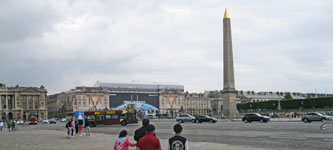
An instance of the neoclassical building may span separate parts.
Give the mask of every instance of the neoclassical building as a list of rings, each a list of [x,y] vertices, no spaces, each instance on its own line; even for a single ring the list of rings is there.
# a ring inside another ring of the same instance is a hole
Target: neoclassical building
[[[211,105],[212,99],[208,97],[202,93],[190,93],[186,92],[185,95],[184,105],[185,107],[185,113],[189,114],[198,115],[205,115],[210,114],[212,113],[212,109]]]
[[[184,112],[184,85],[172,84],[146,83],[102,83],[98,82],[94,85],[97,87],[104,88],[108,89],[110,96],[110,108],[116,107],[122,104],[126,101],[139,101],[144,103],[149,104],[159,109],[158,113],[163,115],[167,114],[171,117],[172,116],[177,116],[179,113]]]
[[[178,116],[179,113],[184,113],[184,100],[185,98],[183,90],[176,89],[172,90],[161,89],[160,92],[159,98],[160,114],[170,114],[170,116]]]
[[[179,113],[184,112],[184,85],[159,84],[155,83],[154,84],[124,83],[103,83],[97,82],[94,87],[77,87],[69,91],[56,94],[48,96],[48,108],[50,117],[64,117],[66,113],[70,113],[76,111],[100,110],[105,109],[113,109],[123,104],[131,101],[135,101],[145,103],[153,106],[159,109],[159,111],[149,112],[150,113],[154,113],[167,114],[170,116],[177,116]]]
[[[38,119],[48,118],[48,114],[46,101],[46,97],[47,91],[44,87],[45,86],[35,87],[19,87],[21,86],[17,85],[14,87],[8,87],[4,84],[0,82],[0,111],[1,115],[0,116],[0,120],[5,119],[9,119],[9,120],[13,119],[18,120],[28,120],[28,116],[32,113],[37,114]]]
[[[109,94],[106,89],[102,88],[90,87],[76,87],[76,88],[69,91],[51,95],[48,96],[47,99],[49,114],[50,117],[65,117],[67,112],[68,113],[69,113],[77,111],[81,111],[98,110],[109,109]]]

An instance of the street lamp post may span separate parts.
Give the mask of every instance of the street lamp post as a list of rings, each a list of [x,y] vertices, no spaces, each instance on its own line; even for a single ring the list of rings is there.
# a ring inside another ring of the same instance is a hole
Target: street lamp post
[[[250,109],[252,112],[252,104],[250,104]]]
[[[281,105],[280,104],[280,100],[278,100],[278,111],[280,114]]]

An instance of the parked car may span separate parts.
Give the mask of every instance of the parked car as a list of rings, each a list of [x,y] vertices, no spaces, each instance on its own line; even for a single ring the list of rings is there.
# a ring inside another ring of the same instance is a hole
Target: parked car
[[[62,118],[61,121],[62,122],[66,122],[67,121],[66,118]]]
[[[19,120],[15,123],[18,125],[23,125],[24,123],[24,121],[23,120]]]
[[[50,122],[49,121],[48,119],[43,119],[42,122],[42,124],[46,124]]]
[[[313,121],[318,121],[331,120],[332,118],[331,116],[325,115],[321,113],[315,112],[313,113],[309,113],[305,115],[302,117],[302,121],[305,123],[311,123]]]
[[[30,119],[28,122],[29,125],[33,124],[37,125],[35,124],[38,124],[38,121],[34,119]]]
[[[148,114],[146,117],[149,119],[155,119],[157,117],[153,114]]]
[[[258,121],[262,123],[267,123],[270,119],[270,117],[261,115],[257,113],[252,113],[254,114],[245,114],[242,119],[242,121],[244,121],[246,123],[251,123],[253,121]]]
[[[194,122],[200,123],[204,122],[208,122],[215,123],[217,122],[217,119],[216,118],[204,115],[200,115],[195,117],[195,121]]]
[[[49,120],[49,123],[52,124],[56,124],[56,119],[53,118]]]
[[[195,118],[195,117],[191,115],[181,115],[177,117],[176,116],[176,121],[180,123],[189,122],[193,122],[194,124]]]

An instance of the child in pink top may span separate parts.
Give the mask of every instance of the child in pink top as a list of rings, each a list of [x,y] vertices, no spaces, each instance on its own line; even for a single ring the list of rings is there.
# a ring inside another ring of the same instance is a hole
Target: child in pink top
[[[119,135],[119,137],[116,142],[114,146],[114,150],[128,150],[128,147],[131,146],[133,147],[136,146],[136,143],[132,143],[126,138],[127,134],[127,131],[126,130],[122,130]]]

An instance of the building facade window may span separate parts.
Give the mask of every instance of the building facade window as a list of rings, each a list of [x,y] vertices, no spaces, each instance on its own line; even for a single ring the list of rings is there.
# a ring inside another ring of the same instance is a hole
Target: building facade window
[[[33,109],[33,101],[32,96],[27,96],[28,109]]]
[[[3,94],[1,97],[1,107],[2,109],[6,109],[6,105],[5,96]]]
[[[39,104],[39,96],[34,96],[34,99],[35,109],[39,109],[40,105]]]
[[[7,98],[8,102],[8,109],[12,109],[14,104],[13,96],[9,95]]]

